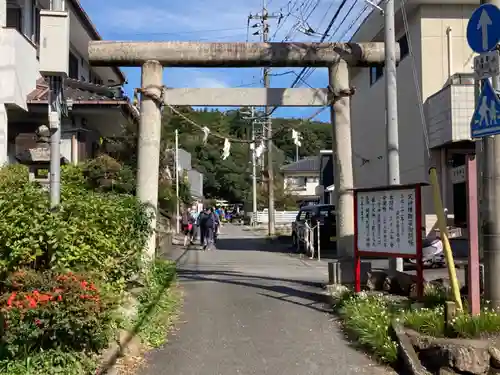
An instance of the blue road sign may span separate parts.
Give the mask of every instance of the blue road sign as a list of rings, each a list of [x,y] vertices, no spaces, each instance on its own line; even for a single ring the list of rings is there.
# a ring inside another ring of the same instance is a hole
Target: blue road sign
[[[496,6],[492,4],[483,4],[474,11],[467,26],[467,40],[470,47],[475,53],[481,53],[491,51],[500,41],[500,9]]]
[[[483,88],[478,101],[478,105],[472,117],[471,124],[471,138],[478,138],[500,134],[500,99],[498,94],[494,90],[488,79],[486,79],[482,81],[483,83]]]

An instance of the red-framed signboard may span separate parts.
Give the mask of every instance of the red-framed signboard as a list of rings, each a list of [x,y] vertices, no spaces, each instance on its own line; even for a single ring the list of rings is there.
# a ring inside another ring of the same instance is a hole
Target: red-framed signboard
[[[416,263],[418,286],[418,295],[422,297],[423,291],[422,235],[421,184],[398,185],[354,190],[354,244],[355,266],[355,292],[361,292],[361,257],[381,257],[415,259]]]

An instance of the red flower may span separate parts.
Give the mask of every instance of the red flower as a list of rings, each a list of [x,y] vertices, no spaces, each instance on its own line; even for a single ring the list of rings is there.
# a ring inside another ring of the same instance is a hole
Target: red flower
[[[37,305],[36,300],[32,297],[28,295],[25,297],[26,299],[29,303],[29,307],[33,308],[37,307]]]
[[[42,323],[40,319],[35,319],[35,325],[38,325],[36,326],[41,327],[42,325]]]
[[[12,306],[12,302],[15,300],[16,296],[16,292],[13,292],[10,296],[7,302],[7,306],[10,307]]]

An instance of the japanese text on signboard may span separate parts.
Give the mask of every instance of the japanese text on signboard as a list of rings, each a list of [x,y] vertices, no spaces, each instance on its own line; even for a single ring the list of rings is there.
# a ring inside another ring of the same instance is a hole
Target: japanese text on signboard
[[[415,189],[406,189],[402,190],[393,190],[362,192],[357,192],[357,246],[359,251],[416,255],[417,250],[416,245],[416,239],[418,226],[416,222],[416,210]]]

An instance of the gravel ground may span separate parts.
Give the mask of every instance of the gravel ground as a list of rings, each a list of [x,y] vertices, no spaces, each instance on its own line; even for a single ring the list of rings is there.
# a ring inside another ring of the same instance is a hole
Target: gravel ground
[[[192,250],[183,253],[179,260],[180,283],[184,291],[185,301],[182,314],[176,330],[171,333],[169,344],[148,354],[145,360],[146,365],[140,372],[144,375],[223,375],[243,374],[275,375],[394,374],[391,370],[379,366],[363,354],[350,347],[329,311],[324,292],[319,285],[327,280],[324,270],[280,251],[255,234],[227,224],[223,229],[218,244],[218,250],[207,252]]]

